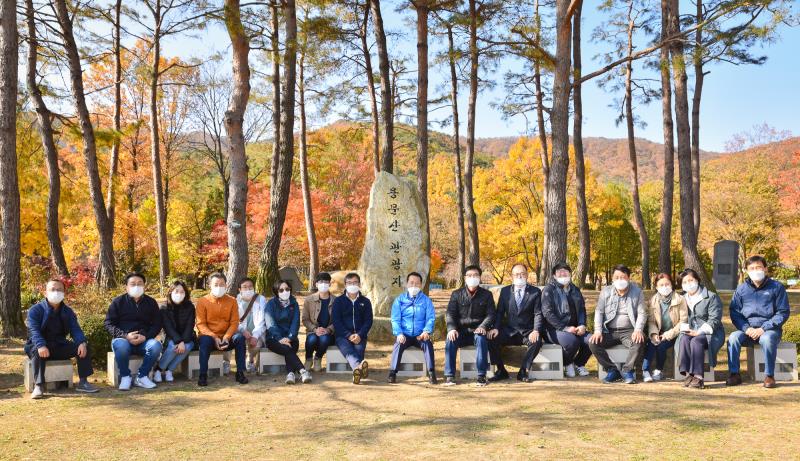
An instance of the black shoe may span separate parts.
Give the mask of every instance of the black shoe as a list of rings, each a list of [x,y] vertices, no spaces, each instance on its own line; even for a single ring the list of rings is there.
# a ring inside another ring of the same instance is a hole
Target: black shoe
[[[478,376],[477,380],[476,381],[476,386],[481,387],[483,387],[487,385],[487,380],[485,376]],[[506,378],[508,377],[507,375]]]
[[[496,372],[492,378],[489,378],[489,382],[496,382],[509,379],[509,375],[507,371],[508,370],[503,369],[497,372]]]
[[[517,381],[521,381],[525,382],[525,378],[528,376],[528,372],[524,369],[520,369],[516,376]]]
[[[428,375],[429,379],[429,383],[433,385],[437,385],[438,384],[438,380],[436,376],[435,372],[431,371]]]
[[[202,373],[199,377],[198,382],[198,386],[200,386],[204,387],[208,385],[207,375],[203,374]]]
[[[246,373],[242,370],[243,371],[237,371],[235,376],[235,380],[240,384],[247,384],[249,381],[245,374]]]
[[[387,381],[388,383],[392,384],[396,383],[396,373],[392,372],[390,372],[388,376]]]

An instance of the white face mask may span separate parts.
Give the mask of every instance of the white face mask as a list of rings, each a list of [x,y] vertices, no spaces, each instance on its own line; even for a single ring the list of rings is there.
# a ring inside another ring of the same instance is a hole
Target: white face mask
[[[747,271],[748,275],[749,278],[754,282],[760,282],[764,280],[766,276],[765,271],[761,270],[754,270],[750,271]]]
[[[358,285],[347,285],[346,288],[347,293],[350,294],[355,294],[359,293],[360,289],[360,286]]]
[[[328,283],[323,283],[321,282],[316,284],[317,290],[321,293],[328,293],[330,289],[330,284]]]
[[[563,286],[568,286],[571,281],[571,277],[567,276],[565,277],[556,277],[556,282]]]
[[[465,283],[468,288],[473,288],[477,287],[480,283],[480,277],[465,277]]]
[[[698,289],[699,288],[699,284],[695,281],[689,281],[691,282],[686,282],[682,284],[682,289],[687,293],[691,294],[695,293]]]
[[[134,298],[138,298],[142,296],[144,293],[144,287],[140,286],[135,286],[131,287],[128,287],[127,290],[128,295]]]
[[[661,296],[665,297],[669,296],[672,292],[673,291],[672,287],[666,286],[660,286],[656,288],[658,292]]]
[[[46,299],[52,304],[60,304],[63,300],[65,296],[65,295],[63,291],[48,291],[46,294]]]
[[[171,294],[171,300],[172,300],[174,304],[181,304],[185,298],[185,294],[183,293],[174,292],[172,293]]]
[[[513,283],[515,287],[520,288],[526,285],[527,283],[527,279],[523,278],[514,278],[513,281]]]
[[[422,288],[416,287],[408,287],[408,292],[411,297],[415,297],[416,296],[420,293],[421,289]]]
[[[243,300],[250,301],[253,297],[255,295],[255,291],[253,290],[241,290],[240,293]]]
[[[223,297],[226,293],[226,291],[227,291],[225,286],[214,286],[216,287],[212,287],[211,292],[214,297],[219,298]]]
[[[622,291],[628,288],[629,284],[628,280],[622,279],[618,279],[613,281],[613,285],[618,291]]]
[[[279,292],[278,296],[280,300],[285,301],[289,300],[291,296],[291,292],[287,291],[282,291],[284,292]]]

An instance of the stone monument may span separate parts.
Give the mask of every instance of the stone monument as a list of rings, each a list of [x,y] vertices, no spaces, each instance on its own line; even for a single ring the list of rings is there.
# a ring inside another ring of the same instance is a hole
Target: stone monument
[[[738,259],[739,253],[739,246],[737,242],[729,240],[718,241],[714,246],[713,263],[713,281],[717,290],[735,290],[739,281]]]

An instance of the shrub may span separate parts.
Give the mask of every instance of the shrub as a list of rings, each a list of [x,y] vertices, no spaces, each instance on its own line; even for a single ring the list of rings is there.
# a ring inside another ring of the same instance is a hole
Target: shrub
[[[800,316],[794,315],[795,316],[790,316],[789,320],[784,324],[783,328],[782,341],[791,342],[795,343],[798,348],[799,353],[800,351]]]
[[[92,356],[92,361],[94,366],[99,369],[105,369],[107,362],[107,353],[111,351],[111,337],[104,326],[105,314],[87,314],[79,316],[79,322],[88,342]]]

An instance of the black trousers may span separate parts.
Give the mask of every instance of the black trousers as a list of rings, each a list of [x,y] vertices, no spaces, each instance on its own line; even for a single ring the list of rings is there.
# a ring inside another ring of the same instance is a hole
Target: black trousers
[[[290,346],[283,344],[276,340],[269,338],[266,341],[266,345],[269,350],[284,357],[287,370],[287,372],[297,372],[305,367],[304,366],[297,354],[299,347],[299,341],[296,337],[291,339],[290,340]]]
[[[526,346],[527,349],[520,368],[525,370],[529,370],[531,364],[540,351],[542,344],[541,336],[537,342],[533,343],[529,341],[529,332],[523,333],[516,333],[510,336],[505,332],[500,330],[497,336],[493,339],[489,341],[489,352],[490,362],[497,366],[498,370],[505,369],[502,357],[502,348],[505,346]]]
[[[73,342],[69,341],[65,343],[46,343],[50,354],[47,359],[39,358],[38,349],[34,344],[26,344],[24,350],[32,362],[36,385],[44,385],[46,364],[48,360],[68,360],[72,358],[77,358],[78,372],[80,378],[84,379],[93,374],[91,359],[91,355],[87,344],[87,355],[83,358],[78,358],[77,353],[78,346]]]

